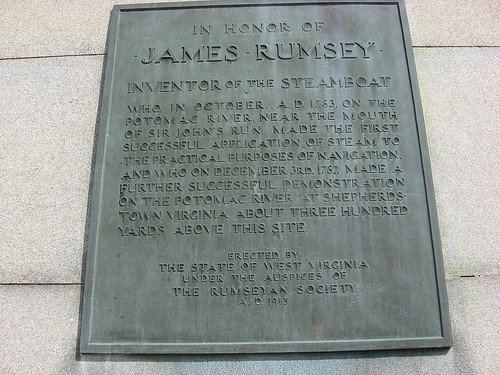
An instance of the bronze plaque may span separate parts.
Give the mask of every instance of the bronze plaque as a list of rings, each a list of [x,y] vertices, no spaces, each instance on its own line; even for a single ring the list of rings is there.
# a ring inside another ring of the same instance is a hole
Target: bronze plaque
[[[113,10],[109,35],[96,152],[88,234],[88,248],[81,336],[81,353],[199,353],[298,352],[441,347],[451,346],[449,321],[436,212],[423,119],[405,10],[403,1],[236,1],[117,6]]]

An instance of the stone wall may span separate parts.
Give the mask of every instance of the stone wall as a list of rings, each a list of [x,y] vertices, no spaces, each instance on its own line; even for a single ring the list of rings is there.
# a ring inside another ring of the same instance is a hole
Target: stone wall
[[[0,144],[0,374],[270,374],[402,374],[500,374],[500,195],[499,191],[500,119],[500,1],[493,0],[406,0],[427,129],[440,223],[454,343],[453,349],[346,353],[255,355],[173,356],[92,358],[82,362],[77,356],[77,344],[86,216],[93,147],[105,42],[110,12],[113,4],[132,1],[95,0],[77,1],[37,0],[1,0],[0,6],[0,102],[2,106]]]

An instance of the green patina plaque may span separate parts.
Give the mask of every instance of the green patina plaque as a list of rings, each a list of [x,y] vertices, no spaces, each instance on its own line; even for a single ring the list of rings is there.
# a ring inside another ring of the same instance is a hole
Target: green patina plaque
[[[105,68],[91,202],[81,336],[81,353],[197,353],[298,352],[444,347],[451,345],[448,311],[436,212],[423,119],[405,9],[402,1],[251,1],[247,2],[206,2],[114,6],[112,15]]]

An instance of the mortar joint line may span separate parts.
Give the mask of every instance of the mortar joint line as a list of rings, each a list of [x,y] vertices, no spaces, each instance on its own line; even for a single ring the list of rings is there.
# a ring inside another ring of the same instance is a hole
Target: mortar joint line
[[[105,53],[88,53],[86,54],[64,54],[56,55],[34,56],[6,57],[0,57],[0,61],[19,60],[44,59],[55,58],[78,57],[104,56],[105,56]],[[500,45],[413,45],[413,48],[423,49],[426,48],[430,49],[447,48],[494,48],[500,48]]]

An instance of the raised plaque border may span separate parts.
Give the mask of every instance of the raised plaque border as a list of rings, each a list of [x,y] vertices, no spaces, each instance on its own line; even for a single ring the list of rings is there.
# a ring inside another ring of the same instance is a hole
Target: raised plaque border
[[[334,1],[316,0],[272,0],[268,1],[250,0],[246,1],[239,0],[230,2],[218,1],[206,1],[121,5],[115,5],[112,10],[107,38],[99,115],[92,173],[92,182],[88,222],[84,291],[81,311],[80,354],[215,354],[325,352],[435,348],[448,348],[452,346],[451,329],[439,230],[436,205],[423,115],[409,28],[404,0],[368,0],[360,1],[338,0]],[[252,342],[188,343],[100,344],[90,343],[90,332],[91,300],[93,285],[96,249],[98,209],[102,179],[102,168],[104,160],[105,136],[110,105],[115,49],[119,16],[121,12],[177,9],[242,7],[344,5],[391,5],[397,7],[403,41],[417,130],[430,226],[441,321],[441,336],[424,338],[399,339],[351,340]]]

